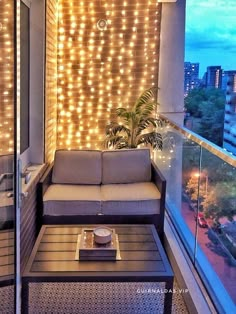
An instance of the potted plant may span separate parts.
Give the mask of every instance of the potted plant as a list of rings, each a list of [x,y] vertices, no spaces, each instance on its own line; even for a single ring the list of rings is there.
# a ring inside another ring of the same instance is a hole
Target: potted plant
[[[123,107],[116,108],[116,114],[118,118],[117,122],[112,121],[107,125],[105,129],[106,135],[104,142],[104,147],[107,148],[121,149],[124,148],[136,148],[140,145],[150,145],[153,149],[157,149],[162,150],[163,145],[163,141],[162,136],[157,130],[158,127],[162,126],[162,121],[155,116],[158,104],[155,100],[155,96],[157,89],[153,87],[148,89],[144,91],[136,101],[130,111]]]

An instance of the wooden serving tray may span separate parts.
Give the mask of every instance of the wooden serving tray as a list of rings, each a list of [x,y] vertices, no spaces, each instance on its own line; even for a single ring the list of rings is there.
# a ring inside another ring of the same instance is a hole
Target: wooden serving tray
[[[79,249],[79,260],[116,260],[117,250],[117,243],[115,231],[116,230],[112,229],[112,241],[106,244],[98,244],[94,241],[94,237],[93,230],[95,229],[89,228],[83,228],[81,233]]]

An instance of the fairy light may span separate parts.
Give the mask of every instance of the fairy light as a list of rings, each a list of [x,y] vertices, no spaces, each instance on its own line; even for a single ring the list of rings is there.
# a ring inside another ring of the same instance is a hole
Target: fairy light
[[[58,63],[58,87],[57,91],[58,105],[58,118],[61,126],[57,128],[58,136],[58,146],[66,148],[80,148],[85,147],[89,148],[100,147],[100,143],[104,137],[104,128],[108,121],[114,119],[114,109],[118,106],[126,106],[132,104],[140,92],[157,83],[157,60],[159,43],[158,38],[159,23],[157,18],[159,13],[159,5],[155,0],[150,0],[141,5],[140,0],[131,0],[128,6],[128,1],[121,1],[118,6],[115,1],[97,2],[87,0],[75,2],[68,0],[59,0],[58,41],[57,49]],[[104,28],[96,25],[99,20],[105,20]],[[157,34],[152,35],[155,28]],[[116,26],[115,20],[120,21]]]
[[[0,64],[1,82],[0,105],[1,110],[0,119],[0,155],[8,154],[13,152],[14,144],[14,131],[13,120],[14,110],[13,106],[14,102],[14,46],[14,31],[12,27],[14,23],[14,4],[10,2],[8,4],[6,1],[1,5],[0,20],[0,26],[1,48]],[[19,23],[19,4],[17,7],[17,20]],[[19,52],[17,55],[17,66],[19,66]],[[19,76],[17,76],[17,85],[19,88]],[[19,89],[17,89],[17,97],[19,97]],[[17,32],[17,36],[19,36],[19,32]],[[17,67],[17,71],[20,69]]]

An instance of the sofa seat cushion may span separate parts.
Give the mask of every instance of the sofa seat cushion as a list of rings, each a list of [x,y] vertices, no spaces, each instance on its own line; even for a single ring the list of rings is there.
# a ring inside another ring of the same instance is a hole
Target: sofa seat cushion
[[[161,195],[154,183],[150,182],[141,182],[143,183],[120,184],[110,184],[101,186],[102,200],[102,213],[109,215],[135,215],[160,214],[160,199]]]
[[[102,155],[101,151],[91,150],[57,150],[55,153],[55,157],[52,178],[52,183],[61,184],[101,184],[102,166]]]
[[[130,149],[114,150],[102,151],[102,184],[119,184],[149,182],[151,179],[151,167],[150,150],[146,148],[141,149]]]
[[[100,186],[88,185],[51,184],[45,193],[43,198],[44,206],[44,215],[50,215],[54,216],[63,215],[65,216],[70,215],[92,215],[97,214],[101,212],[101,190]]]

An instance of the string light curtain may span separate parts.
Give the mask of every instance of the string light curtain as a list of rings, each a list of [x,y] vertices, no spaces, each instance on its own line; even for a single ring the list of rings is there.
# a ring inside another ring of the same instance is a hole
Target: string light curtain
[[[46,47],[45,64],[45,129],[45,161],[49,163],[53,161],[54,157],[54,153],[57,147],[57,44],[58,22],[58,5],[57,0],[47,0],[46,12],[46,34],[45,43]]]
[[[137,0],[121,1],[87,0],[81,1],[59,0],[58,29],[57,104],[58,108],[57,127],[57,148],[88,148],[94,149],[101,148],[105,126],[111,119],[115,119],[114,110],[120,106],[129,107],[144,90],[157,84],[160,34],[160,11],[161,5],[155,0],[143,1]]]
[[[14,1],[2,0],[0,6],[1,4],[0,17],[0,45],[1,49],[0,60],[0,74],[1,78],[0,83],[0,155],[4,155],[6,154],[13,153],[14,141],[13,136],[14,138]]]

